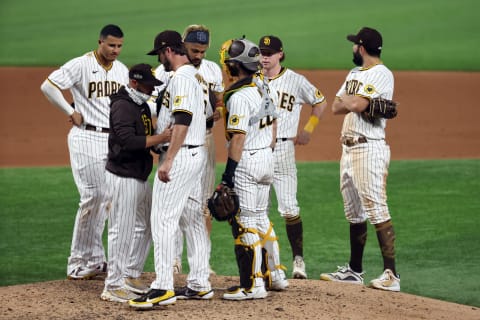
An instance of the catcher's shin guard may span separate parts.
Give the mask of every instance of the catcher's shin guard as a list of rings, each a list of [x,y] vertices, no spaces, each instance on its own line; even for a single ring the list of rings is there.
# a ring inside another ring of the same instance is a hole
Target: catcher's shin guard
[[[248,246],[240,245],[235,245],[235,252],[240,278],[240,287],[247,289],[247,290],[253,287],[254,283],[253,281],[254,277],[253,271],[254,257],[254,249]]]
[[[248,290],[255,285],[254,278],[262,278],[261,265],[261,260],[262,262],[260,239],[257,230],[252,228],[245,228],[238,222],[238,217],[234,217],[232,220],[232,233],[235,239],[235,252],[240,278],[240,286]]]

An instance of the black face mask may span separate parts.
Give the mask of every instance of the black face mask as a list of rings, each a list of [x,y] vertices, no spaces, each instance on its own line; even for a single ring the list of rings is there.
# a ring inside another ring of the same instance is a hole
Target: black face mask
[[[359,52],[358,53],[358,49],[357,51],[353,53],[353,60],[352,60],[354,64],[358,66],[362,66],[363,64],[363,59]]]

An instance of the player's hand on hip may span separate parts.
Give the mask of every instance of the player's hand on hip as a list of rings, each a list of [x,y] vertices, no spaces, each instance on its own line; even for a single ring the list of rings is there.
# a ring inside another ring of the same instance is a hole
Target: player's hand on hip
[[[69,122],[76,126],[80,126],[83,122],[83,118],[81,114],[79,112],[75,111],[71,114],[69,118]]]
[[[305,145],[309,143],[310,141],[311,135],[309,132],[302,130],[298,135],[295,140],[295,145]]]

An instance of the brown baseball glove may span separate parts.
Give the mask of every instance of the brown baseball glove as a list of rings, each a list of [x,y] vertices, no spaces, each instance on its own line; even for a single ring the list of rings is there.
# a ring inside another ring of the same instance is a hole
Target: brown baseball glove
[[[220,183],[216,188],[212,196],[208,201],[208,208],[212,216],[218,221],[223,221],[227,220],[237,214],[239,210],[239,200],[238,196],[233,189],[229,187],[224,183]]]
[[[391,119],[397,117],[397,105],[398,105],[395,101],[387,99],[381,98],[374,98],[370,100],[369,105],[365,111],[367,114],[368,118],[373,119],[383,118],[387,119]]]

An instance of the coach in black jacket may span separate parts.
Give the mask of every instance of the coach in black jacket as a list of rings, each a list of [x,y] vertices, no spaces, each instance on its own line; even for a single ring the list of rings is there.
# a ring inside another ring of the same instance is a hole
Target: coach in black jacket
[[[132,67],[129,71],[129,84],[120,88],[118,92],[110,96],[110,131],[108,143],[109,150],[108,154],[106,180],[108,199],[111,203],[108,222],[108,272],[101,298],[108,301],[123,302],[136,298],[138,294],[145,293],[149,288],[139,280],[150,248],[151,239],[150,222],[151,196],[151,189],[148,178],[153,166],[153,158],[150,152],[152,146],[170,141],[171,129],[167,129],[160,134],[153,135],[154,129],[152,123],[151,113],[147,102],[155,86],[163,84],[152,74],[152,67],[147,64],[139,64]]]

